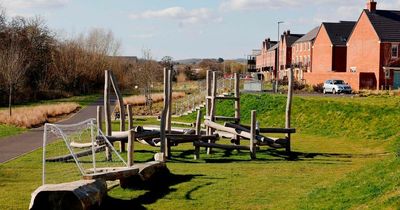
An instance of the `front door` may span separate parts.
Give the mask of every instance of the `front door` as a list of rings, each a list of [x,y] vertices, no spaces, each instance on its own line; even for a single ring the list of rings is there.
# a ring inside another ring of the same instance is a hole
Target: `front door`
[[[394,71],[394,75],[393,88],[396,89],[400,88],[400,71]]]

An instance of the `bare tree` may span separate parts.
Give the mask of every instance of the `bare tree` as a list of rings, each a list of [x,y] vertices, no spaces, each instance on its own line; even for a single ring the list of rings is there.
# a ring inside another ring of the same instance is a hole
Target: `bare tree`
[[[22,48],[18,45],[17,40],[11,40],[10,45],[0,50],[0,65],[2,77],[5,79],[9,90],[9,115],[12,116],[12,101],[13,89],[17,89],[19,85],[21,85],[23,81],[24,75],[28,66],[26,56],[26,54]]]

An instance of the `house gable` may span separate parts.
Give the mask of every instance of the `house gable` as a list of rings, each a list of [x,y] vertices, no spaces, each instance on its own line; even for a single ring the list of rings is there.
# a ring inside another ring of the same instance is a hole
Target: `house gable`
[[[312,71],[315,72],[327,72],[332,71],[332,49],[333,45],[330,38],[324,25],[322,24],[316,37],[314,42],[313,49],[313,54]]]

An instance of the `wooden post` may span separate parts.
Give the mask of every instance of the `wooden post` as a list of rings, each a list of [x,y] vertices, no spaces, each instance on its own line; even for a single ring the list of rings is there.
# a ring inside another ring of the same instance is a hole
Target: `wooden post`
[[[290,68],[289,75],[288,80],[289,78],[288,85],[288,92],[286,109],[285,124],[285,128],[290,128],[291,124],[291,109],[292,105],[293,89],[293,68]],[[287,140],[288,140],[285,149],[286,147],[286,151],[289,155],[291,152],[291,145],[290,141],[291,139],[291,135],[289,132],[286,136]]]
[[[105,70],[105,77],[104,96],[104,111],[106,131],[106,135],[108,136],[112,136],[111,113],[110,110],[110,89],[109,80],[110,82],[109,75],[110,75],[108,70]],[[106,147],[106,157],[107,161],[111,161],[112,160],[112,156],[111,149],[108,147]]]
[[[163,156],[162,160],[163,159],[164,160],[167,155],[168,149],[166,134],[166,117],[167,113],[166,108],[167,110],[167,105],[168,91],[167,92],[168,86],[168,71],[165,67],[164,70],[164,98],[163,109],[161,114],[160,125],[160,130],[161,148],[161,152]]]
[[[167,105],[167,127],[166,129],[168,134],[169,133],[171,132],[172,111],[172,70],[168,70],[168,84],[167,88],[168,92]]]
[[[257,111],[253,110],[251,112],[251,127],[250,132],[251,136],[250,141],[250,153],[251,159],[256,159],[256,149],[255,145],[256,137],[256,112]]]
[[[239,125],[240,123],[240,78],[238,73],[235,73],[234,76],[235,81],[234,92],[234,96],[237,98],[234,103],[235,114],[235,118],[237,118],[237,120],[235,123]],[[240,136],[235,136],[235,143],[236,145],[240,145]]]
[[[214,120],[216,109],[216,102],[217,84],[217,72],[213,71],[215,72],[212,72],[212,82],[211,103],[210,116],[209,114],[210,120],[210,121],[214,122]],[[214,131],[214,129],[210,128],[209,129],[209,135],[213,135]],[[207,148],[207,154],[208,156],[211,152],[212,148]],[[213,143],[212,140],[209,140],[209,143]]]
[[[201,110],[198,110],[197,114],[196,123],[196,127],[195,131],[196,130],[195,134],[200,136],[201,134]],[[199,159],[200,155],[200,148],[199,146],[195,146],[195,153],[194,158],[195,160]]]
[[[102,117],[103,119],[102,114],[102,106],[97,106],[97,118],[96,116],[97,121],[97,125],[98,131],[97,135],[99,135],[99,131],[102,130],[100,131],[104,130],[102,128],[102,120],[103,122]]]
[[[132,111],[132,107],[129,103],[127,106],[128,122],[128,128],[129,130],[133,129],[133,120]]]
[[[127,157],[127,161],[128,167],[132,167],[134,162],[134,143],[136,139],[136,135],[135,131],[131,130],[129,130],[128,137],[128,146]]]
[[[120,112],[120,131],[125,131],[125,109],[122,95],[121,94],[116,80],[112,72],[113,71],[109,71],[111,84],[112,85],[117,98]],[[122,142],[120,142],[120,152],[125,152],[125,144]]]
[[[206,79],[206,117],[210,117],[211,103],[211,99],[207,97],[211,96],[211,90],[212,92],[211,85],[212,81],[211,72],[210,70],[207,70]],[[206,127],[206,129],[207,135],[211,135],[208,127]]]

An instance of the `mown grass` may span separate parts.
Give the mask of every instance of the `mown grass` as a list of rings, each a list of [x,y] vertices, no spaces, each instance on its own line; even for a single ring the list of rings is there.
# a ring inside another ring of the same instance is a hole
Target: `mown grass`
[[[297,134],[293,135],[293,149],[298,158],[288,161],[283,151],[264,148],[257,152],[257,160],[251,161],[248,152],[215,150],[208,157],[202,149],[201,160],[193,160],[193,147],[189,144],[173,147],[173,159],[168,162],[168,167],[173,175],[160,181],[156,187],[145,187],[132,190],[124,190],[118,187],[109,192],[109,197],[105,202],[105,208],[122,209],[140,208],[159,209],[361,209],[367,208],[376,209],[398,209],[400,194],[400,162],[398,157],[400,141],[398,114],[399,98],[317,98],[295,97],[293,109],[293,127],[297,128]],[[13,161],[0,165],[0,209],[27,209],[31,192],[41,184],[41,149]],[[255,95],[244,95],[242,99],[242,115],[245,123],[249,122],[248,112],[252,109],[256,109],[262,126],[274,127],[283,125],[285,96]],[[158,149],[135,143],[135,161],[139,162],[151,160]],[[218,109],[219,114],[230,114],[229,104],[223,103]],[[60,164],[59,171],[66,173],[69,166]],[[154,119],[147,121],[136,121],[137,124],[156,123]],[[118,122],[113,122],[114,129],[118,129]],[[351,106],[360,112],[368,112],[369,114],[352,111]],[[184,118],[192,121],[195,115]],[[332,129],[326,132],[318,129]],[[60,176],[59,181],[66,180]]]

